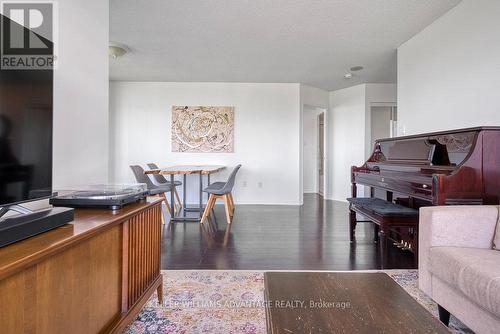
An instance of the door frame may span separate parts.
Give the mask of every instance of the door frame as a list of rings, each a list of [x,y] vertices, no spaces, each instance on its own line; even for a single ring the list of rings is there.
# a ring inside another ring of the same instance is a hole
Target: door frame
[[[365,111],[365,158],[369,158],[373,150],[372,136],[371,129],[372,121],[371,119],[372,107],[389,107],[394,108],[398,108],[397,102],[371,102],[367,107]],[[396,132],[400,132],[398,128]],[[395,136],[399,135],[395,132]]]
[[[318,194],[325,198],[326,180],[326,139],[325,141],[326,123],[325,119],[326,117],[326,110],[323,110],[318,113],[317,118],[318,143],[317,148],[318,159],[316,160],[322,165],[321,169],[323,173],[321,177],[320,170],[320,166],[317,164],[316,168],[318,172],[317,179],[317,188]],[[321,130],[320,132],[321,122],[321,118],[323,118],[323,136],[321,136]],[[323,148],[323,154],[321,157],[321,141]],[[323,181],[323,185],[321,188],[321,184],[320,180],[322,176]]]
[[[303,203],[304,193],[304,185],[303,181],[304,171],[304,128],[304,113],[306,109],[316,109],[318,113],[324,113],[324,150],[325,156],[324,167],[324,188],[323,186],[324,199],[329,199],[330,194],[328,193],[329,185],[329,167],[330,169],[329,163],[330,155],[328,150],[330,146],[328,142],[329,134],[329,107],[325,106],[316,105],[308,104],[302,104],[300,112],[300,130],[299,153],[299,160],[300,180],[299,184],[300,194],[300,205],[304,204]],[[318,182],[318,177],[315,182]]]

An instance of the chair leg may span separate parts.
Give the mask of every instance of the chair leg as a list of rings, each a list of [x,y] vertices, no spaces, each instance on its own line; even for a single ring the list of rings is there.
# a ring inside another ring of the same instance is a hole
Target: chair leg
[[[200,224],[203,224],[205,219],[209,216],[210,212],[214,205],[216,200],[215,196],[212,194],[210,194],[208,201],[205,208],[204,212],[200,221]]]
[[[231,202],[232,212],[232,216],[234,216],[235,207],[234,200],[232,193],[229,193],[228,195]]]
[[[227,196],[229,207],[231,217],[235,216],[234,215],[234,208],[232,200],[229,194]]]
[[[167,197],[165,193],[161,193],[163,194],[159,194],[158,196],[163,198],[165,202],[166,207],[171,217],[172,215],[171,210]],[[163,225],[165,225],[165,218],[163,212],[163,208],[162,210],[162,214],[161,216]]]
[[[224,204],[226,213],[227,221],[228,224],[231,224],[231,216],[230,201],[229,197],[226,193],[225,195],[223,195]]]
[[[179,203],[179,208],[177,210],[178,212],[183,209],[183,205],[184,205],[181,200],[176,187],[174,187],[174,191],[175,197],[176,198],[178,205]]]
[[[169,202],[167,198],[166,193],[163,193],[159,196],[163,197],[168,211],[170,215],[172,215],[171,208]]]

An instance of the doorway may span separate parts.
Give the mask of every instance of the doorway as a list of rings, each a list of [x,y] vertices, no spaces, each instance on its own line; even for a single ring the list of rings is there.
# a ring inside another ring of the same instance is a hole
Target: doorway
[[[321,112],[318,116],[318,161],[317,165],[318,171],[318,193],[324,197],[325,175],[324,176],[325,160],[325,156],[324,133],[324,124],[325,126],[324,117],[324,112]]]
[[[318,194],[322,196],[326,196],[326,191],[328,176],[326,162],[328,147],[325,138],[327,131],[326,125],[328,121],[327,116],[326,109],[322,108],[304,105],[302,119],[302,183],[303,193],[308,194]]]
[[[396,136],[397,130],[397,106],[371,106],[371,142],[372,146],[377,139],[390,138]]]
[[[374,106],[372,104],[370,112],[371,125],[370,126],[371,136],[367,136],[370,138],[370,146],[367,153],[369,157],[375,148],[374,144],[377,139],[390,138],[397,136],[397,109],[396,105]],[[384,190],[373,188],[373,196],[379,198],[385,198],[386,195]],[[365,194],[370,194],[371,190],[369,186],[364,186]]]

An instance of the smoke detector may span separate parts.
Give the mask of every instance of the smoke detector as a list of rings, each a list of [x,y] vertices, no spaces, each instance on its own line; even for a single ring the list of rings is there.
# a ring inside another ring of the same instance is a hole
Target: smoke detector
[[[353,72],[363,70],[364,68],[363,66],[357,65],[359,66],[354,66],[350,68],[350,71]]]
[[[129,50],[125,45],[118,43],[114,42],[110,42],[108,50],[108,53],[111,58],[116,59],[125,55]]]
[[[354,76],[353,75],[352,73],[347,73],[345,74],[344,75],[344,79],[350,79]]]

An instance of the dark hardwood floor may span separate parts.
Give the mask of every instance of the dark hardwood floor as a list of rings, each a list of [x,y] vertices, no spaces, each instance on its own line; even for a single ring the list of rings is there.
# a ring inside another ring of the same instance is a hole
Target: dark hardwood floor
[[[304,198],[304,206],[237,205],[233,223],[227,226],[223,206],[216,206],[215,217],[201,225],[197,223],[176,223],[165,225],[163,233],[162,256],[162,269],[223,269],[246,270],[353,270],[380,269],[378,246],[374,241],[373,227],[371,223],[358,224],[356,232],[357,243],[353,244],[349,243],[348,203],[325,201],[318,195],[308,194]],[[413,255],[390,246],[387,265],[391,268],[413,268]]]

